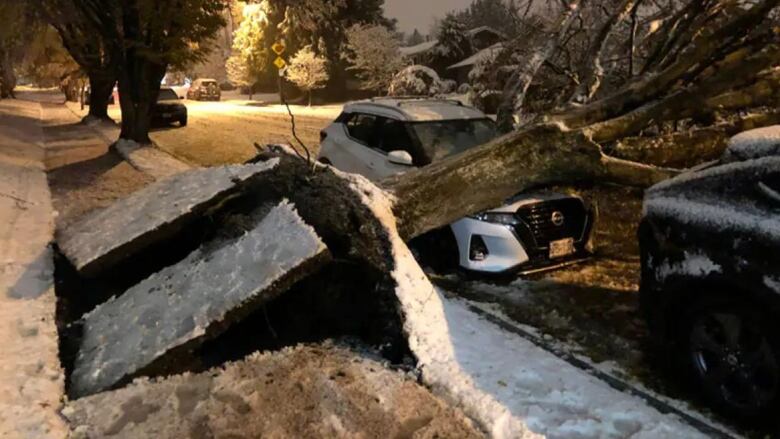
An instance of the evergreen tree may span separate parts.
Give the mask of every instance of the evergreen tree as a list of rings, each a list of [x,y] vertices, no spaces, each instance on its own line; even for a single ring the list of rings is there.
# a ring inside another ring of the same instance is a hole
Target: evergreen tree
[[[418,30],[419,29],[414,29],[414,32],[408,37],[406,42],[408,46],[414,46],[422,43],[425,42],[425,38],[422,35]]]
[[[467,34],[468,29],[463,21],[459,17],[454,14],[450,13],[440,22],[437,37],[439,43],[435,48],[432,53],[431,67],[438,72],[443,72],[449,66],[460,61],[473,54],[473,50],[470,39]]]

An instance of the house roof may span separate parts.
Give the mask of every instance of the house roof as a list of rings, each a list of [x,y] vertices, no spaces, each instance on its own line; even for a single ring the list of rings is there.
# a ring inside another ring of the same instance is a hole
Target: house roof
[[[479,26],[481,27],[474,28],[468,31],[467,30],[467,35],[472,38],[478,34],[483,32],[487,32],[492,33],[497,36],[506,41],[507,36],[503,33],[492,28],[488,26]]]
[[[490,56],[502,50],[504,45],[501,43],[498,43],[486,48],[463,60],[451,66],[447,67],[447,70],[473,66],[479,61],[484,58]]]
[[[424,42],[417,45],[406,47],[400,48],[400,51],[403,56],[412,56],[420,54],[427,52],[432,49],[438,44],[438,40],[435,39],[430,41]]]
[[[438,39],[433,39],[413,46],[401,47],[400,51],[403,56],[413,56],[425,53],[431,50],[438,45],[439,41]],[[488,26],[481,26],[467,31],[468,38],[473,38],[477,35],[484,32],[492,33],[505,41],[507,38],[504,34]],[[480,50],[475,56],[482,52]]]

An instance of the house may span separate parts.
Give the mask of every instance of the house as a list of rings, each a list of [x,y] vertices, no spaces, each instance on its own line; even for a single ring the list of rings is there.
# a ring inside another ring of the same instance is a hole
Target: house
[[[447,67],[447,77],[451,77],[455,79],[458,84],[469,83],[469,74],[476,64],[482,59],[494,57],[503,49],[504,45],[501,41],[479,51],[473,55],[451,66]]]
[[[506,41],[507,37],[502,33],[487,26],[482,26],[470,30],[465,34],[470,38],[473,48],[477,51],[481,51],[489,48],[501,42]],[[424,42],[414,46],[404,47],[400,49],[401,54],[412,64],[428,65],[430,60],[430,53],[440,44],[436,38],[432,40]],[[438,72],[442,74],[447,72]]]

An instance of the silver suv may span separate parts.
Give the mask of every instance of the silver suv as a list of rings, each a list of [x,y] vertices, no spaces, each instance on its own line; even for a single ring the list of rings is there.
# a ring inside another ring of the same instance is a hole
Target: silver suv
[[[487,142],[499,136],[494,122],[479,110],[463,105],[459,102],[439,99],[402,99],[381,98],[347,104],[339,117],[321,133],[320,161],[344,171],[363,175],[375,181],[406,171],[413,167],[421,167]],[[592,215],[583,200],[577,197],[554,193],[529,193],[516,196],[501,207],[462,219],[449,225],[457,247],[459,265],[466,270],[487,273],[501,273],[511,271],[529,271],[558,265],[584,257],[592,225]]]

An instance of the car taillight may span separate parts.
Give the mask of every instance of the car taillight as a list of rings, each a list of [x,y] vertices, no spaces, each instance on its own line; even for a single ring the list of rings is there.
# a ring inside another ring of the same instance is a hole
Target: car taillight
[[[320,142],[323,142],[327,137],[327,133],[325,131],[321,131],[320,134]]]

